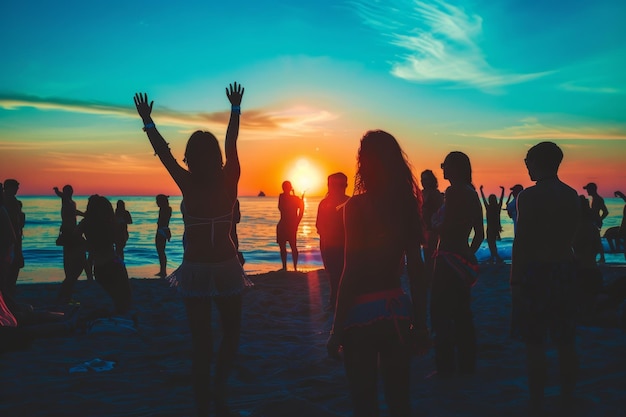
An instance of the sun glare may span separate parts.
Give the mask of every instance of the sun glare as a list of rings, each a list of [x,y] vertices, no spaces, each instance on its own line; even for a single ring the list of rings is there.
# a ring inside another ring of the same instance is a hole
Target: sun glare
[[[295,192],[298,194],[306,193],[308,195],[317,195],[322,193],[323,177],[319,168],[315,166],[307,159],[303,158],[297,160],[288,171],[287,179],[292,183]]]

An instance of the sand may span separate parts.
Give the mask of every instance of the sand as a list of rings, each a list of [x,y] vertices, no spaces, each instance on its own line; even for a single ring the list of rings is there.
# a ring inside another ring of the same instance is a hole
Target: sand
[[[42,416],[133,416],[194,416],[190,379],[190,337],[182,301],[163,279],[132,279],[135,324],[110,328],[98,322],[89,329],[85,327],[112,307],[107,296],[94,282],[79,281],[74,298],[81,301],[76,330],[68,335],[36,339],[29,350],[5,353],[0,358],[0,417]],[[268,417],[309,417],[351,416],[351,407],[342,363],[327,358],[325,345],[332,317],[324,308],[329,292],[324,271],[313,271],[308,273],[274,272],[250,277],[256,286],[245,291],[242,337],[237,367],[231,378],[230,405],[243,416]],[[478,370],[476,375],[443,380],[434,376],[433,352],[412,361],[412,404],[415,416],[525,416],[527,394],[523,345],[509,338],[510,297],[508,290],[509,266],[486,266],[473,292],[473,307],[478,336]],[[581,368],[576,407],[578,416],[626,416],[624,397],[626,385],[626,333],[617,327],[588,327],[579,329]],[[25,284],[18,286],[18,299],[36,306],[51,304],[60,284]],[[558,411],[558,368],[554,349],[549,349],[551,364],[547,394],[547,416]],[[605,280],[626,274],[625,266],[603,266]],[[212,318],[218,330],[216,314]],[[104,370],[93,370],[98,366],[104,366]]]

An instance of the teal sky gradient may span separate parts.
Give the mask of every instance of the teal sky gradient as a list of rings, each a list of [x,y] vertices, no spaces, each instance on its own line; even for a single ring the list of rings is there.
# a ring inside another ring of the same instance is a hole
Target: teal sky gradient
[[[556,140],[565,150],[564,176],[578,189],[588,181],[598,181],[616,189],[626,187],[626,2],[620,0],[574,1],[505,0],[501,1],[377,1],[255,2],[160,1],[56,2],[10,0],[0,5],[0,54],[2,61],[0,84],[0,177],[22,176],[22,189],[35,193],[52,188],[31,172],[36,169],[47,173],[49,181],[77,181],[75,175],[104,172],[124,190],[131,190],[122,178],[128,165],[151,175],[164,175],[141,132],[132,100],[135,91],[146,91],[155,102],[155,119],[179,156],[189,133],[198,128],[211,130],[223,138],[228,107],[223,88],[235,79],[246,86],[240,148],[242,152],[242,194],[253,193],[260,187],[279,189],[280,184],[263,185],[257,172],[273,168],[272,161],[298,153],[311,158],[332,160],[328,169],[351,171],[360,136],[368,129],[381,128],[397,136],[417,171],[430,167],[440,176],[439,163],[452,150],[465,151],[473,161],[476,183],[492,187],[529,182],[521,161],[528,147],[542,140]],[[84,193],[97,192],[84,183]]]

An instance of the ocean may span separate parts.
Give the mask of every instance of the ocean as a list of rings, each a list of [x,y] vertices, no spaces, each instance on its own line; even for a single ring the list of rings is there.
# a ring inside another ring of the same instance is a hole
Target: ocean
[[[26,219],[23,242],[25,265],[20,274],[19,283],[52,282],[62,281],[64,277],[62,262],[62,248],[55,245],[61,220],[60,215],[61,199],[53,196],[17,196],[22,201]],[[244,268],[249,275],[279,270],[281,266],[278,246],[275,241],[275,228],[279,218],[278,197],[240,197],[241,221],[237,228],[241,250],[244,254],[246,261]],[[129,238],[125,251],[125,261],[131,277],[144,278],[151,277],[158,272],[158,259],[154,243],[158,210],[154,197],[134,196],[107,196],[115,208],[117,199],[123,199],[131,215],[134,223],[129,226]],[[319,247],[319,238],[316,232],[315,221],[320,197],[306,197],[304,216],[298,231],[299,269],[303,271],[323,268]],[[173,271],[182,261],[183,251],[182,244],[183,224],[179,208],[181,197],[170,197],[173,213],[170,225],[172,237],[166,248],[169,272]],[[513,236],[513,224],[504,211],[502,217],[503,234],[498,244],[499,253],[506,261],[510,261]],[[624,202],[617,198],[606,198],[606,203],[610,214],[604,223],[602,234],[609,227],[620,225]],[[624,263],[624,255],[620,253],[609,253],[607,241],[602,238],[606,253],[606,263]],[[476,254],[480,262],[489,259],[489,251],[485,240]],[[74,196],[78,210],[85,211],[88,196]],[[292,269],[291,256],[288,249],[288,269]]]

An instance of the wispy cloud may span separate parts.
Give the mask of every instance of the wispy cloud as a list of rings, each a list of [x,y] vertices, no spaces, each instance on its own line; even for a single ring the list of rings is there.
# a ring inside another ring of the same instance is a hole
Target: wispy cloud
[[[626,126],[568,126],[552,125],[541,123],[537,118],[527,118],[520,121],[519,125],[507,127],[502,129],[481,132],[465,136],[470,136],[481,137],[490,139],[513,140],[525,140],[529,139],[542,140],[626,140]]]
[[[318,131],[323,124],[338,117],[329,111],[305,107],[300,107],[269,111],[253,110],[247,110],[241,122],[241,127],[254,131],[271,131],[275,136],[296,135]],[[43,110],[53,110],[84,114],[111,116],[136,119],[138,118],[135,108],[130,106],[122,106],[92,101],[84,101],[59,98],[45,98],[23,95],[0,95],[0,107],[9,110],[15,110],[28,107]],[[181,112],[157,106],[154,110],[154,116],[160,125],[167,125],[185,128],[193,127],[215,129],[224,129],[228,122],[230,115],[230,111],[212,112]]]
[[[530,81],[550,73],[546,72],[526,74],[509,73],[492,67],[487,61],[479,43],[482,32],[483,17],[447,2],[438,0],[427,2],[416,0],[396,0],[375,2],[357,1],[353,3],[364,22],[381,33],[390,43],[403,49],[406,53],[398,60],[392,61],[391,74],[410,81],[425,83],[439,82],[474,88],[493,93],[499,91],[498,87]]]
[[[578,84],[571,82],[560,84],[560,88],[566,91],[586,93],[597,94],[622,94],[625,92],[617,88],[609,87],[603,87],[583,85]]]

